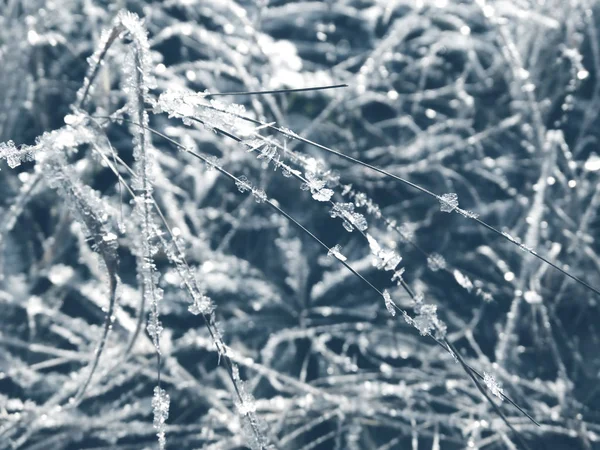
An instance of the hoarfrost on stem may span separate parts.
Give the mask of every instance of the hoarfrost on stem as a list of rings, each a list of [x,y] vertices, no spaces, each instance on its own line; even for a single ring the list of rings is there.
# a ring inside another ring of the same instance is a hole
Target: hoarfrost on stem
[[[395,316],[396,314],[396,306],[391,297],[391,296],[387,290],[384,290],[383,295],[385,306],[390,315]]]
[[[457,208],[459,204],[458,199],[458,195],[455,193],[447,193],[438,197],[440,204],[440,208],[442,212],[446,212],[450,213]]]
[[[354,203],[344,203],[336,202],[330,213],[331,217],[334,218],[338,217],[342,219],[344,228],[349,232],[352,232],[355,227],[360,231],[365,231],[367,228],[367,222],[363,215],[354,211]]]
[[[502,400],[503,400],[503,389],[497,381],[493,375],[487,372],[484,372],[484,382],[492,394]]]
[[[413,308],[416,316],[413,318],[406,314],[404,316],[407,323],[415,327],[419,331],[422,336],[430,335],[435,331],[435,337],[439,339],[445,337],[447,328],[444,322],[437,317],[437,306],[432,304],[424,304],[422,295],[417,295],[414,299],[414,304]]]
[[[258,203],[262,203],[268,200],[266,192],[262,189],[253,189],[253,196],[256,202]]]
[[[195,295],[192,304],[188,306],[188,311],[195,315],[203,314],[201,315],[210,315],[214,309],[214,305],[209,297],[205,295],[201,294],[202,295]]]
[[[158,386],[154,387],[154,394],[152,402],[153,417],[154,415],[153,425],[156,430],[160,449],[162,450],[166,447],[165,424],[169,414],[170,399],[166,391]]]
[[[341,246],[338,244],[333,247],[329,249],[327,256],[330,257],[334,257],[341,261],[346,261],[347,259],[341,252]]]
[[[236,364],[232,368],[232,376],[237,386],[239,394],[239,398],[235,401],[238,412],[241,416],[246,416],[252,414],[256,412],[256,405],[255,400],[252,394],[247,392],[245,387],[245,383],[241,379],[239,373],[239,369]]]
[[[205,93],[197,93],[190,91],[180,91],[168,90],[160,95],[158,100],[155,105],[155,112],[167,112],[170,117],[176,117],[182,119],[187,126],[192,124],[192,119],[197,119],[198,123],[202,123],[206,129],[216,132],[219,128],[234,132],[238,135],[244,137],[253,136],[259,131],[241,117],[246,115],[245,106],[237,104],[227,104],[219,100],[213,99],[207,101]]]
[[[437,271],[446,269],[447,265],[445,258],[440,254],[436,253],[431,253],[427,259],[428,268],[432,271],[435,272]]]
[[[373,265],[379,270],[392,271],[396,271],[396,269],[402,260],[402,257],[397,252],[392,249],[385,249],[380,246],[376,239],[367,233],[366,236],[369,243],[370,249],[373,256]],[[393,277],[393,279],[398,278],[402,275],[402,271],[397,277]]]
[[[266,435],[266,430],[264,424],[256,413],[256,402],[253,395],[246,390],[246,386],[239,373],[239,369],[237,365],[233,363],[231,373],[234,384],[236,386],[235,403],[241,424],[242,432],[245,438],[247,446],[253,450],[264,450],[273,449]]]
[[[237,183],[235,183],[239,191],[239,192],[243,193],[249,190],[252,190],[252,186],[247,177],[245,176],[240,176],[236,182]]]
[[[7,162],[10,168],[14,168],[20,165],[24,161],[28,161],[33,159],[33,153],[31,148],[26,146],[20,149],[16,147],[12,141],[9,141],[5,143],[0,143],[0,159],[6,159]]]
[[[310,190],[313,198],[318,201],[325,202],[330,200],[334,193],[334,191],[325,187],[327,183],[326,181],[319,178],[315,172],[307,171],[305,175],[307,182],[300,187],[304,190]]]

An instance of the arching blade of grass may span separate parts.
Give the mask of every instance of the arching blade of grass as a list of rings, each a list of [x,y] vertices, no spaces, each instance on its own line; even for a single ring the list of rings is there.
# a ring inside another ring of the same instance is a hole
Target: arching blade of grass
[[[492,406],[494,410],[517,437],[521,445],[528,450],[530,449],[520,434],[510,423],[508,419],[500,409],[494,402],[476,377],[484,378],[466,363],[458,353],[451,343],[444,338],[441,341],[430,335],[441,347],[449,353],[455,356],[478,389]],[[144,127],[151,133],[161,137],[185,152],[191,155],[217,170],[238,185],[241,180],[220,166],[216,165],[207,158],[200,154],[191,150],[169,137],[149,127]],[[332,249],[328,246],[309,230],[301,224],[269,198],[265,198],[265,203],[320,245],[325,251],[329,252]],[[383,293],[369,281],[346,262],[340,259],[336,258],[342,265],[371,289],[380,296],[385,298]],[[534,419],[521,408],[517,406],[514,401],[510,400],[510,403],[514,406],[535,424],[540,425]],[[238,142],[243,140],[227,131],[217,130],[222,134],[231,138]],[[415,299],[415,295],[407,284],[402,280],[401,284],[411,297]],[[407,312],[398,306],[393,306],[406,316]],[[509,399],[504,394],[503,397]]]
[[[302,88],[286,89],[272,90],[250,91],[229,92],[217,93],[211,93],[201,94],[205,97],[211,97],[233,95],[255,95],[278,94],[283,94],[301,92],[318,91],[348,87],[348,84],[335,84],[337,85],[332,85],[312,87]]]
[[[84,108],[91,88],[99,72],[103,62],[110,48],[119,36],[123,29],[122,25],[118,24],[113,27],[107,36],[103,45],[93,57],[94,64],[89,69],[88,74],[85,79],[84,84],[78,98],[78,108]]]
[[[94,239],[99,252],[105,264],[108,273],[109,291],[109,303],[103,327],[103,331],[92,362],[88,376],[80,387],[74,398],[76,404],[82,399],[85,392],[90,383],[94,373],[97,369],[100,358],[106,345],[108,335],[112,327],[117,296],[116,293],[118,278],[117,279],[118,261],[116,251],[102,238],[106,235],[102,232],[102,227],[97,225],[101,222],[95,218],[94,214],[90,214],[91,207],[82,206],[82,211],[88,211],[81,214],[86,222],[89,230],[94,230]]]
[[[446,202],[443,197],[434,193],[429,190],[406,179],[391,173],[378,167],[362,161],[336,150],[297,135],[277,126],[241,115],[229,113],[240,119],[248,121],[254,124],[267,127],[291,139],[295,139],[299,141],[338,156],[355,164],[359,165],[388,177],[419,191],[435,199],[439,202]],[[576,276],[563,269],[535,251],[526,247],[521,245],[508,235],[500,231],[486,222],[455,206],[454,211],[469,219],[474,221],[479,225],[500,236],[571,279],[591,291],[600,297],[600,290],[592,286]],[[206,108],[223,113],[227,112],[209,105],[201,105]]]

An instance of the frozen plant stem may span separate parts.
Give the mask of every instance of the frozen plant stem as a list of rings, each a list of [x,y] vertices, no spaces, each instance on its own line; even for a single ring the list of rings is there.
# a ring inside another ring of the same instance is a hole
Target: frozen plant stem
[[[155,209],[163,224],[167,230],[171,238],[176,254],[172,254],[167,243],[163,237],[157,234],[163,248],[170,259],[176,259],[172,261],[182,280],[187,291],[192,299],[197,298],[200,294],[194,280],[184,254],[180,248],[164,215],[152,195],[148,203]],[[239,402],[243,402],[243,396],[234,377],[233,365],[227,353],[227,348],[221,337],[216,325],[214,315],[207,311],[199,311],[202,317],[210,337],[216,348],[219,355],[219,360],[223,361],[228,374],[233,386],[235,396]],[[248,420],[250,426],[253,434],[255,442],[265,442],[266,440],[256,423],[249,417],[241,420]],[[137,197],[133,189],[123,180],[115,169],[111,167],[116,176],[121,179],[126,189],[135,200]],[[136,173],[130,168],[117,156],[114,157],[123,165],[133,176]],[[170,139],[150,128],[146,127],[144,129],[160,136],[170,141]],[[122,120],[135,126],[139,126],[135,122],[125,119]],[[94,116],[99,119],[106,119],[111,120],[111,117],[103,116]],[[160,353],[157,353],[158,362],[160,365]],[[133,346],[133,339],[129,346]],[[160,384],[156,387],[160,388]]]
[[[212,93],[203,93],[202,95],[205,97],[228,96],[231,95],[254,95],[277,94],[282,94],[304,92],[314,91],[318,91],[348,87],[348,84],[338,84],[334,85],[312,87],[291,89],[270,90],[258,91],[244,91],[234,92]]]
[[[330,148],[322,145],[293,133],[293,134],[277,126],[244,116],[236,114],[231,114],[236,117],[246,121],[272,129],[289,138],[297,140],[335,155],[400,182],[429,196],[444,204],[447,203],[445,198],[432,192],[425,188],[387,171]],[[535,250],[524,247],[509,236],[475,216],[475,215],[458,207],[450,208],[448,212],[456,212],[465,217],[476,222],[477,224],[502,237],[561,273],[600,296],[600,290],[592,286],[553,263],[543,256],[538,254]],[[209,105],[201,105],[205,108],[214,110],[223,113],[227,112]],[[223,134],[229,137],[233,135],[222,130],[218,130]],[[203,122],[199,119],[192,119],[201,122]]]
[[[491,398],[479,380],[484,380],[484,377],[473,368],[467,364],[457,350],[445,337],[440,340],[429,334],[432,339],[445,350],[456,358],[467,373],[480,392],[492,406],[492,407],[505,423],[517,437],[524,448],[529,448],[519,433],[510,423],[504,414]],[[149,127],[145,127],[153,134],[161,137],[187,153],[213,167],[232,181],[237,184],[246,186],[248,184],[218,165],[214,165],[209,159],[191,150],[165,135]],[[332,250],[310,231],[291,216],[270,199],[264,197],[263,201],[293,224],[321,246],[328,253]],[[336,258],[342,265],[385,300],[386,296],[377,288],[341,258]],[[502,393],[502,397],[505,398],[536,425],[540,426],[533,418],[511,400]],[[401,280],[401,285],[414,300],[417,297],[404,280]],[[392,305],[397,309],[406,317],[408,313],[394,304]],[[240,139],[229,133],[226,134],[239,142]]]

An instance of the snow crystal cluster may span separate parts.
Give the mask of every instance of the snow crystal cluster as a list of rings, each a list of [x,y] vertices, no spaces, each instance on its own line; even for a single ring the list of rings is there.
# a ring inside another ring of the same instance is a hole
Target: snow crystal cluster
[[[158,386],[154,387],[154,394],[152,402],[153,417],[154,415],[153,425],[156,430],[160,449],[162,450],[166,447],[165,424],[169,414],[170,399],[166,391]]]

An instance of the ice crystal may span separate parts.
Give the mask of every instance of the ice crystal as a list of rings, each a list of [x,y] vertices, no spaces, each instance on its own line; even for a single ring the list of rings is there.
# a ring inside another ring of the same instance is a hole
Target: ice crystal
[[[327,256],[330,257],[334,257],[341,261],[346,261],[347,259],[341,252],[341,246],[338,244],[333,247],[329,249]]]
[[[189,91],[176,91],[168,90],[160,95],[155,107],[156,112],[164,111],[171,117],[176,117],[180,118],[188,125],[195,123],[203,124],[206,129],[216,132],[219,130],[228,130],[241,137],[249,137],[257,134],[258,129],[253,126],[248,122],[242,119],[246,112],[244,105],[230,103],[228,104],[216,99],[207,100],[205,93],[197,93]]]
[[[398,285],[401,285],[403,280],[403,275],[405,271],[405,268],[403,267],[394,271],[394,273],[391,280],[397,282]]]
[[[260,148],[260,152],[257,158],[264,160],[263,167],[265,169],[268,167],[269,163],[273,161],[275,163],[275,167],[277,167],[278,157],[277,151],[277,147],[274,146],[267,143],[263,143],[263,144]]]
[[[254,198],[257,203],[263,203],[263,202],[267,201],[267,196],[266,192],[262,189],[253,189],[252,193]]]
[[[333,190],[325,188],[326,189],[320,189],[317,191],[312,193],[312,197],[316,200],[321,202],[325,202],[330,200],[334,193]]]
[[[417,329],[422,336],[431,335],[434,331],[436,338],[440,339],[444,337],[447,329],[445,324],[437,316],[437,305],[425,304],[421,295],[417,295],[414,300],[414,304],[413,308],[415,313],[414,319],[407,314],[404,315],[406,321]]]
[[[159,319],[157,314],[155,312],[151,312],[149,315],[148,323],[146,328],[148,333],[152,339],[153,342],[158,351],[160,352],[160,348],[159,344],[160,336],[164,329],[162,323]]]
[[[383,295],[384,300],[386,309],[392,316],[396,316],[396,306],[391,297],[391,296],[387,290],[384,290]]]
[[[254,414],[256,411],[256,404],[253,395],[247,392],[245,384],[241,379],[239,374],[239,370],[236,364],[232,368],[232,376],[235,383],[237,387],[237,392],[239,395],[235,400],[236,407],[238,412],[241,416],[246,416]]]
[[[448,193],[438,197],[440,204],[440,208],[442,212],[447,212],[449,213],[453,211],[457,208],[459,203],[457,194],[453,193]]]
[[[382,269],[387,271],[391,271],[395,270],[403,258],[393,250],[388,249],[386,250],[381,250],[378,254],[379,261],[376,267],[381,270]]]
[[[334,193],[333,190],[326,188],[327,182],[319,178],[316,173],[310,171],[305,174],[307,182],[300,187],[304,190],[310,190],[313,198],[318,201],[325,202],[330,200]]]
[[[4,143],[0,143],[0,160],[5,158],[10,168],[14,168],[18,166],[25,161],[30,161],[34,159],[34,153],[35,147],[25,146],[17,148],[12,141],[9,141]]]
[[[215,155],[211,155],[206,158],[206,165],[207,171],[212,171],[216,169],[221,167],[221,163],[220,159],[216,156]]]
[[[251,184],[246,176],[240,176],[236,182],[237,183],[235,183],[239,191],[239,192],[243,193],[252,189],[252,185]]]
[[[352,232],[355,227],[360,231],[365,231],[367,228],[367,224],[366,220],[363,215],[354,211],[354,207],[355,207],[353,203],[335,203],[334,206],[330,212],[331,217],[334,218],[338,217],[342,218],[344,227],[348,232]]]
[[[166,391],[158,386],[154,387],[154,395],[152,401],[153,417],[154,415],[153,425],[156,430],[160,449],[164,449],[166,445],[165,428],[165,424],[169,414],[170,399]]]
[[[472,219],[477,219],[479,216],[479,214],[475,212],[458,208],[457,211],[462,215],[465,217]]]
[[[368,201],[366,194],[359,192],[354,196],[354,202],[357,207],[361,207],[366,205]]]
[[[373,264],[378,270],[395,271],[402,260],[402,258],[398,253],[391,249],[384,249],[378,244],[377,240],[367,233],[367,238],[373,258]],[[403,275],[400,272],[399,276]]]
[[[430,270],[434,272],[446,269],[447,265],[445,258],[440,254],[436,253],[431,253],[427,259],[427,263]]]
[[[487,372],[484,372],[484,382],[492,394],[502,400],[503,400],[503,390],[502,388],[493,375]]]
[[[407,242],[414,238],[415,230],[416,230],[416,226],[414,223],[406,222],[399,226],[399,232],[401,236],[403,241]]]
[[[210,298],[205,295],[201,295],[199,296],[195,296],[192,304],[188,307],[188,311],[195,315],[203,314],[201,315],[210,315],[214,309],[214,306]]]
[[[243,175],[236,180],[235,184],[240,192],[243,193],[251,190],[253,196],[256,203],[263,203],[268,200],[267,193],[262,189],[257,188],[253,186],[246,176]]]

